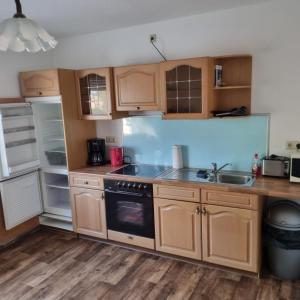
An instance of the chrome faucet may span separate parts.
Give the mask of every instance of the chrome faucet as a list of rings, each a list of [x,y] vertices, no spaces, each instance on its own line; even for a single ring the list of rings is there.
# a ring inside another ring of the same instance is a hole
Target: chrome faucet
[[[217,163],[213,162],[212,165],[212,167],[211,174],[215,181],[217,180],[217,176],[221,170],[227,166],[231,166],[232,165],[231,163],[227,163],[223,165],[219,168],[217,167]]]

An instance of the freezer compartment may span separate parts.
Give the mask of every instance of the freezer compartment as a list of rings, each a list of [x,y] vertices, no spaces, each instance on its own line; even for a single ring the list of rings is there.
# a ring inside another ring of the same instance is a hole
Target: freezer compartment
[[[1,193],[1,197],[4,215],[5,227],[7,230],[11,229],[20,224],[34,217],[39,215],[42,211],[39,177],[38,172],[34,172],[16,178],[4,181],[0,183]]]
[[[68,180],[68,176],[63,174],[59,174],[43,172],[42,174],[43,192],[44,212],[54,214],[67,217],[71,217],[71,212]]]

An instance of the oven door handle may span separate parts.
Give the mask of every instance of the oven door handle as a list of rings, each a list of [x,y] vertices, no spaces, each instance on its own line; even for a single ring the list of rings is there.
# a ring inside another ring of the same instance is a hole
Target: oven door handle
[[[104,190],[106,194],[107,193],[119,195],[125,195],[138,197],[142,198],[145,197],[148,197],[146,198],[150,197],[144,194],[141,194],[132,192],[116,191],[108,190],[110,189],[106,189]]]

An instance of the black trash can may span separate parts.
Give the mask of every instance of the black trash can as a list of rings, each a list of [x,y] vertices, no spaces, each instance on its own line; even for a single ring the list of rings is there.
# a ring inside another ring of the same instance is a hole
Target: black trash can
[[[268,263],[270,271],[279,278],[291,280],[300,279],[300,205],[294,202],[287,200],[281,200],[273,203],[268,207],[265,221],[265,225],[267,242],[267,249]]]

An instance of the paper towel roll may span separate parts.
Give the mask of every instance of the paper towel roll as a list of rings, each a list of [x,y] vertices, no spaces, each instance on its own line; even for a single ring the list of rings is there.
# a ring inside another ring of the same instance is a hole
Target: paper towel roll
[[[182,151],[182,146],[180,145],[173,145],[172,149],[173,157],[173,168],[174,168],[178,169],[183,168],[183,164]]]

